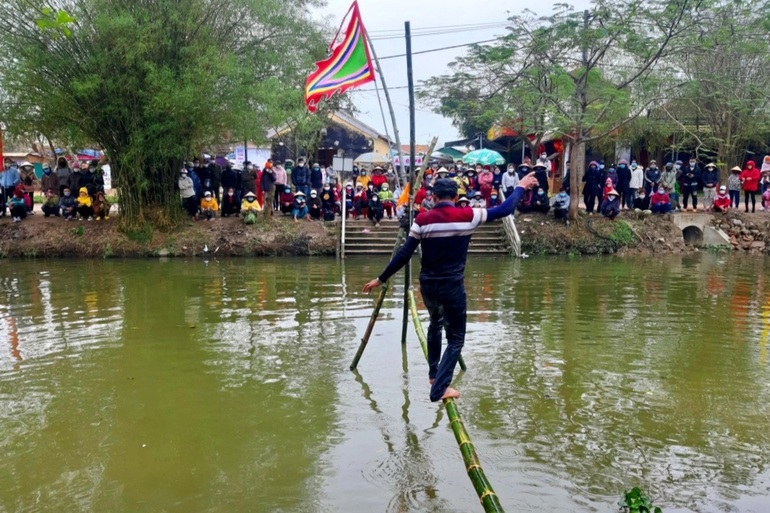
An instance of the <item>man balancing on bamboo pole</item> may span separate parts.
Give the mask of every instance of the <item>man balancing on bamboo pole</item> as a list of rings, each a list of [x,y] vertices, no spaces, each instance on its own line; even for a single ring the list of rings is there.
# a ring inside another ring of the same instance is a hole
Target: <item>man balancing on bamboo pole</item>
[[[466,296],[464,286],[464,273],[469,245],[473,231],[482,223],[495,221],[512,214],[525,191],[539,184],[533,172],[519,181],[518,185],[503,204],[489,209],[476,209],[455,207],[458,196],[457,182],[450,179],[438,179],[433,186],[433,194],[437,202],[433,210],[419,214],[411,227],[409,236],[380,276],[364,285],[363,291],[367,293],[380,286],[405,265],[421,243],[422,249],[420,287],[424,302],[430,314],[430,324],[427,336],[430,390],[430,399],[434,402],[447,398],[459,398],[460,392],[449,386],[464,343],[466,331]],[[447,347],[441,359],[442,325],[446,325]]]

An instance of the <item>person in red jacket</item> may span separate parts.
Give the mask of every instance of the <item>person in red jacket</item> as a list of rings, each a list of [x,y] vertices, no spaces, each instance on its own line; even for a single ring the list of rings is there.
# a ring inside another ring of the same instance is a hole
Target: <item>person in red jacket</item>
[[[387,178],[384,174],[383,167],[377,166],[373,169],[371,178],[369,183],[374,184],[375,192],[379,192],[381,188],[382,184],[387,183]]]
[[[757,169],[753,160],[749,160],[746,165],[746,169],[740,174],[739,178],[743,186],[745,203],[745,212],[748,213],[749,199],[751,197],[752,209],[752,213],[755,213],[757,191],[759,190],[760,174],[759,168]]]
[[[603,190],[602,202],[606,201],[608,199],[609,193],[616,189],[614,189],[614,185],[611,178],[607,178]]]
[[[715,197],[713,203],[713,208],[714,212],[720,212],[727,213],[731,205],[731,200],[727,192],[727,187],[723,185],[719,187],[719,191]]]

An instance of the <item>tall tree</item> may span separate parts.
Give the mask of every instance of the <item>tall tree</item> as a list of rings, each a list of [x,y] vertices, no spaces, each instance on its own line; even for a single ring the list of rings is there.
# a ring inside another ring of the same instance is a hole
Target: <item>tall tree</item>
[[[572,169],[570,218],[577,217],[579,185],[585,169],[586,144],[603,139],[644,113],[668,94],[666,90],[673,85],[667,78],[674,70],[663,65],[664,60],[680,53],[686,35],[697,23],[703,0],[595,0],[590,9],[577,13],[569,5],[558,4],[552,16],[538,17],[530,12],[510,18],[509,32],[488,50],[471,49],[469,68],[458,78],[473,79],[483,84],[482,100],[495,100],[492,106],[502,118],[518,119],[526,133],[542,133],[551,128],[570,140]]]
[[[693,141],[699,150],[717,155],[717,160],[727,169],[744,163],[747,147],[766,149],[770,128],[770,83],[765,74],[770,65],[770,4],[763,0],[744,0],[740,2],[732,1],[718,1],[701,18],[701,23],[690,33],[687,50],[678,60],[684,81],[678,95],[662,107],[663,116],[672,122]]]
[[[304,14],[317,0],[4,0],[0,28],[0,64],[4,68],[0,84],[11,100],[3,109],[10,131],[31,132],[39,125],[56,136],[67,133],[101,146],[108,155],[120,198],[122,228],[136,231],[149,223],[159,227],[172,225],[179,217],[176,177],[184,157],[199,145],[233,135],[261,139],[268,124],[257,112],[273,87],[302,88],[303,74],[325,50],[320,28]]]

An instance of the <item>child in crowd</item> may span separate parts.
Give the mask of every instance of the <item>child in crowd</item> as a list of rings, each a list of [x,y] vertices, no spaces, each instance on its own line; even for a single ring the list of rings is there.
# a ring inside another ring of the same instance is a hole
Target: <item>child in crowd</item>
[[[111,207],[111,203],[106,199],[104,192],[98,191],[96,195],[93,206],[95,219],[98,221],[101,219],[108,220],[109,218],[109,212]]]
[[[648,211],[650,208],[650,201],[649,197],[647,197],[645,189],[643,187],[638,189],[636,197],[633,202],[634,209],[640,211]]]
[[[768,187],[762,195],[762,204],[766,212],[770,212],[770,187]]]
[[[252,224],[256,223],[257,215],[263,210],[257,199],[256,193],[248,192],[244,197],[240,206],[238,215],[243,215],[245,224]]]
[[[486,203],[480,190],[473,193],[473,198],[470,203],[471,208],[486,208]]]
[[[432,210],[435,206],[433,195],[433,191],[431,185],[426,189],[425,196],[420,205],[420,212],[426,212]],[[481,194],[479,191],[479,195]]]
[[[280,211],[285,215],[291,215],[295,197],[291,190],[290,186],[285,186],[283,190],[279,195]]]
[[[389,190],[389,185],[385,182],[381,187],[379,194],[380,200],[383,206],[385,212],[387,213],[388,219],[392,219],[394,207],[394,196],[393,192]]]
[[[76,200],[77,212],[80,220],[88,219],[87,220],[92,222],[94,213],[93,206],[93,202],[86,187],[81,187],[79,190],[79,194]]]
[[[74,197],[72,197],[70,188],[65,186],[63,189],[63,194],[60,200],[59,204],[61,211],[62,216],[67,220],[74,220],[76,216],[77,212],[76,208],[77,208],[76,202]]]
[[[14,223],[19,222],[27,216],[27,206],[24,197],[24,193],[22,189],[18,189],[14,192],[14,196],[9,200],[8,205]]]
[[[344,193],[345,197],[345,201],[346,217],[353,215],[354,203],[354,195],[353,188],[352,184],[348,183],[345,187],[345,191]]]

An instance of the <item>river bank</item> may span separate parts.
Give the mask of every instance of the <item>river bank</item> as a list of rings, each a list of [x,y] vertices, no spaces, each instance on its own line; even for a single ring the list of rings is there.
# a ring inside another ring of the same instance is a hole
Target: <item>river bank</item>
[[[214,221],[187,222],[169,232],[155,231],[128,236],[119,231],[116,218],[100,221],[65,221],[60,218],[46,218],[38,212],[19,223],[12,223],[7,217],[0,221],[0,258],[56,257],[117,258],[168,257],[188,257],[208,254],[220,256],[288,256],[335,255],[338,238],[334,227],[317,222],[292,223],[290,219],[277,217],[268,223],[261,219],[256,225],[246,225],[241,218],[218,218]]]
[[[0,258],[61,257],[105,258],[182,257],[200,256],[208,253],[223,257],[258,256],[335,256],[339,241],[339,227],[336,223],[308,222],[294,223],[284,216],[277,216],[269,223],[261,219],[256,225],[245,225],[240,218],[219,218],[212,222],[188,222],[169,232],[156,231],[128,236],[117,229],[116,217],[106,221],[65,221],[59,218],[45,218],[38,213],[19,223],[13,223],[7,218],[0,220]],[[672,221],[670,216],[656,216],[624,211],[614,222],[606,220],[601,216],[580,214],[578,221],[567,225],[549,216],[535,214],[517,215],[516,222],[522,241],[523,252],[531,256],[542,255],[676,255],[693,253],[704,249],[685,244],[682,232]],[[731,244],[717,249],[767,254],[769,250],[764,241],[770,239],[770,213],[732,213],[710,217],[709,224],[725,232]]]

